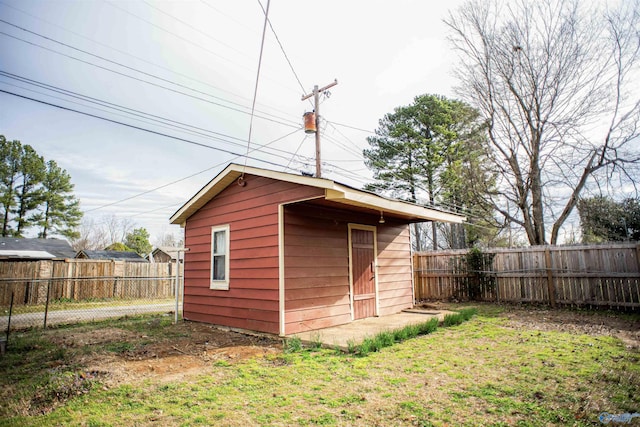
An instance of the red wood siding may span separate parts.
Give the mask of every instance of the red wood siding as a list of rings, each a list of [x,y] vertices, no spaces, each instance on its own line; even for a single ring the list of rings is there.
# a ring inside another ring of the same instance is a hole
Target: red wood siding
[[[411,251],[409,225],[386,225],[379,226],[377,232],[378,262],[379,307],[381,316],[395,313],[413,306]]]
[[[186,319],[277,334],[279,330],[279,288],[278,207],[280,203],[322,195],[323,190],[274,180],[268,178],[245,175],[246,186],[242,187],[232,184],[210,201],[187,220],[185,228],[185,244],[190,250],[185,255],[185,290],[184,315]],[[230,225],[230,257],[229,290],[209,290],[211,261],[211,226]]]
[[[379,216],[326,208],[310,203],[287,206],[285,210],[285,308],[286,334],[290,334],[347,323],[351,321],[349,290],[348,223],[377,226],[379,304],[380,315],[391,314],[413,306],[409,227],[405,224],[398,225],[389,220],[383,225],[378,223]]]
[[[287,206],[284,214],[285,230],[284,248],[285,258],[285,309],[286,335],[294,333],[347,323],[351,321],[351,312],[349,294],[349,276],[347,228],[347,221],[337,218],[335,211],[306,204]]]

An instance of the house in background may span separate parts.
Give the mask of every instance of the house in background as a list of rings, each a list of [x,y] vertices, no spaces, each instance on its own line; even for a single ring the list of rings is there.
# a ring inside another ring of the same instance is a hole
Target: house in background
[[[0,260],[28,260],[32,261],[74,258],[76,253],[66,240],[58,239],[25,238],[5,237],[0,237]]]
[[[141,262],[145,263],[149,261],[135,252],[125,251],[97,250],[80,250],[75,257],[76,259],[104,260],[121,261],[134,262]]]
[[[356,319],[391,314],[413,306],[412,260],[409,224],[423,221],[462,222],[464,217],[405,202],[385,198],[329,180],[231,164],[206,185],[171,217],[171,223],[184,226],[186,251],[184,270],[184,318],[237,328],[286,335],[348,323]]]
[[[175,263],[178,258],[178,252],[179,250],[183,252],[185,250],[181,248],[166,246],[162,246],[154,249],[149,257],[147,255],[148,262]]]

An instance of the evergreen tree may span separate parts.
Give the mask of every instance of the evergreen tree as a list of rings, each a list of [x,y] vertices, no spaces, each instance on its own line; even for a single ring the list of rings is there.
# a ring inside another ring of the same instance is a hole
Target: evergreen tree
[[[597,243],[611,241],[640,240],[640,200],[632,198],[625,199],[621,202],[616,202],[611,198],[604,196],[598,196],[594,197],[581,199],[578,203],[578,209],[582,231],[582,240],[586,243]]]
[[[368,190],[380,192],[415,203],[434,205],[438,202],[448,204],[451,209],[461,212],[474,202],[468,180],[472,178],[480,181],[476,187],[485,190],[491,186],[491,175],[483,165],[486,158],[480,155],[482,151],[482,126],[478,119],[478,113],[462,102],[435,95],[423,95],[415,98],[412,105],[397,108],[381,120],[375,136],[367,138],[371,149],[364,150],[366,164],[373,171],[376,182],[367,186]],[[438,249],[437,225],[432,223],[432,236],[433,248]],[[417,249],[421,250],[421,238],[417,225],[414,230],[416,234]],[[464,235],[459,232],[456,246],[464,246]]]
[[[2,237],[6,237],[12,234],[10,223],[11,219],[10,215],[16,204],[16,199],[17,189],[20,171],[22,148],[20,141],[15,140],[11,141],[7,141],[5,137],[0,134],[0,205],[2,208]]]
[[[20,161],[20,174],[16,207],[14,211],[16,215],[15,220],[17,224],[14,236],[21,237],[24,230],[34,224],[34,215],[30,216],[28,215],[37,209],[43,202],[43,192],[41,185],[46,174],[46,166],[43,158],[37,154],[35,150],[29,145],[22,146],[22,153]]]
[[[42,195],[43,203],[42,212],[35,216],[34,219],[41,230],[39,234],[39,238],[47,238],[51,233],[56,233],[69,238],[77,236],[77,232],[73,229],[78,226],[82,217],[82,213],[79,207],[79,202],[72,193],[74,188],[69,175],[65,170],[59,167],[55,161],[51,160],[46,163],[46,173],[42,185]]]
[[[149,241],[150,236],[148,232],[145,228],[139,228],[134,230],[127,235],[124,242],[126,246],[130,248],[139,254],[139,255],[144,256],[150,253],[152,249],[152,246]]]

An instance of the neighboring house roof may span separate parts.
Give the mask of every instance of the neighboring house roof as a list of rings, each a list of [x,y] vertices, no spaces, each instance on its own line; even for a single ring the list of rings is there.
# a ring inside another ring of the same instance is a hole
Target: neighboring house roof
[[[9,237],[0,237],[0,258],[23,259],[44,259],[67,258],[74,258],[76,253],[66,240],[57,239],[21,238]]]
[[[117,260],[133,262],[147,262],[147,260],[135,252],[120,251],[100,250],[83,250],[77,254],[76,258],[83,258],[97,260]]]
[[[339,204],[375,210],[396,216],[410,222],[434,221],[454,223],[462,223],[466,218],[456,214],[446,212],[399,200],[386,198],[367,191],[359,190],[332,180],[274,171],[231,163],[178,210],[170,219],[170,223],[183,225],[187,219],[228,186],[236,181],[245,174],[254,175],[324,189],[325,193],[324,199]]]
[[[169,256],[172,260],[176,260],[178,256],[178,252],[179,250],[184,251],[184,248],[180,248],[167,246],[162,246],[154,249],[151,254],[151,257],[155,257],[157,255],[161,253],[164,253]]]

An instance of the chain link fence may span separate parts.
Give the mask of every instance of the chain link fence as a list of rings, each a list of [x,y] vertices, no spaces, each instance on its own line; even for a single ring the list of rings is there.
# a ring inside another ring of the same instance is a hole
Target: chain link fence
[[[181,290],[182,277],[165,275],[152,277],[126,277],[118,276],[39,278],[0,278],[0,329],[8,334],[12,330],[86,322],[146,314],[169,313],[176,314],[177,310],[181,310]],[[176,298],[176,279],[178,283],[178,298]]]

